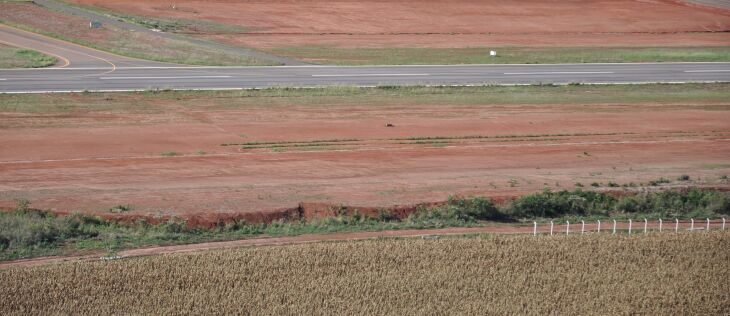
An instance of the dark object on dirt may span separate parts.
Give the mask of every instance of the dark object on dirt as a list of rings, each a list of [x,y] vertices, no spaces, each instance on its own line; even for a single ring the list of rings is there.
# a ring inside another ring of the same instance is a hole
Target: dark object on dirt
[[[386,127],[394,127],[394,125],[390,123],[388,123],[387,122]]]

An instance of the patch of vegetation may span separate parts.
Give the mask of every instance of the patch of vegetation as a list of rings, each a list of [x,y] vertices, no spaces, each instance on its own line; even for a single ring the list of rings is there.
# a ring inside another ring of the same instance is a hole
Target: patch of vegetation
[[[479,47],[457,48],[341,48],[326,46],[314,46],[310,45],[270,49],[273,53],[315,63],[343,65],[371,65],[375,64],[390,65],[413,64],[545,64],[568,63],[612,63],[635,62],[709,62],[730,61],[730,46],[684,47],[509,47],[497,48],[498,55],[494,58],[488,54],[493,48]]]
[[[172,218],[163,223],[151,224],[145,220],[129,223],[125,223],[77,214],[66,216],[57,216],[45,211],[30,208],[27,200],[22,200],[15,211],[0,213],[0,260],[5,260],[77,251],[82,249],[114,251],[121,249],[163,244],[175,244],[237,239],[263,235],[278,236],[317,233],[411,229],[475,226],[486,220],[510,222],[554,218],[605,218],[609,217],[674,218],[714,218],[730,215],[730,193],[717,191],[696,189],[681,191],[646,192],[634,195],[617,197],[606,193],[577,190],[555,192],[547,189],[542,192],[524,196],[500,206],[495,205],[490,199],[481,197],[467,198],[452,197],[444,205],[433,207],[421,207],[406,218],[400,219],[384,210],[376,217],[365,216],[355,211],[349,215],[344,214],[328,218],[311,220],[277,221],[271,223],[251,224],[244,222],[223,223],[212,229],[192,228],[182,219]],[[120,210],[131,210],[131,205],[121,205],[114,208]]]
[[[664,178],[659,178],[661,179],[653,180],[649,181],[649,185],[652,186],[658,186],[662,184],[672,183],[671,182],[671,180]]]
[[[57,62],[57,58],[35,51],[27,49],[16,48],[2,45],[0,43],[0,68],[39,68],[51,66]]]
[[[322,108],[350,106],[406,106],[483,105],[498,104],[502,105],[559,104],[593,104],[678,103],[684,102],[701,103],[715,102],[729,110],[727,100],[730,100],[730,83],[725,83],[692,84],[603,85],[559,86],[495,86],[455,87],[427,86],[400,86],[387,89],[340,86],[305,89],[301,88],[275,88],[232,91],[153,91],[122,93],[96,93],[44,95],[26,94],[0,95],[0,111],[19,113],[67,113],[75,111],[129,113],[155,113],[172,109],[160,105],[174,100],[176,106],[197,109],[204,105],[206,111],[263,107],[269,108],[299,106]],[[519,138],[526,135],[504,135]],[[565,136],[578,136],[573,134]]]
[[[133,206],[132,206],[128,204],[126,205],[118,205],[113,207],[109,209],[109,212],[114,213],[125,213],[130,211],[133,210]]]
[[[170,157],[181,156],[181,154],[177,152],[173,151],[166,151],[161,153],[161,156]]]

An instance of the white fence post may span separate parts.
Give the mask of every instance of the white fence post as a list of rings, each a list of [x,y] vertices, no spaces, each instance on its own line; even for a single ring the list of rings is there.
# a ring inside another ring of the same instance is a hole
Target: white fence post
[[[566,221],[566,235],[569,235],[570,222],[568,221]]]
[[[675,233],[679,232],[678,231],[679,226],[679,222],[677,218],[675,218]]]
[[[722,230],[725,230],[725,226],[726,220],[723,216],[722,221]]]
[[[598,224],[597,228],[597,232],[600,233],[601,229],[601,221],[599,220],[597,220]]]
[[[616,229],[617,223],[615,219],[613,221],[613,229],[612,234],[616,235],[614,234],[616,234]]]
[[[710,229],[710,220],[708,217],[706,220],[706,231],[709,231]]]
[[[537,236],[537,223],[538,222],[534,221],[534,225],[533,234],[535,236]]]
[[[628,234],[631,235],[632,229],[632,221],[630,218],[629,221]]]
[[[647,234],[647,230],[648,222],[646,218],[644,220],[644,234]]]
[[[663,222],[661,218],[659,220],[659,232],[663,232],[662,231]]]
[[[690,232],[691,231],[695,230],[694,229],[694,220],[692,217],[691,222]]]
[[[581,234],[584,234],[585,230],[585,221],[583,220],[580,222],[582,223],[581,228]]]
[[[553,229],[554,225],[553,221],[550,221],[550,235],[553,236]]]

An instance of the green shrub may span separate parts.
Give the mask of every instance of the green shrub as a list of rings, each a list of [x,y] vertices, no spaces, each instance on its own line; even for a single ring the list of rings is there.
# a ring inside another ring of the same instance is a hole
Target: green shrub
[[[568,215],[605,215],[615,202],[616,199],[606,194],[582,190],[553,192],[547,188],[543,192],[522,197],[514,201],[505,207],[505,212],[510,215],[517,218],[548,217],[556,217]]]
[[[23,248],[47,245],[73,238],[86,238],[98,235],[98,231],[87,221],[87,217],[78,215],[74,215],[59,217],[43,211],[32,210],[4,213],[0,213],[0,238],[3,249]]]

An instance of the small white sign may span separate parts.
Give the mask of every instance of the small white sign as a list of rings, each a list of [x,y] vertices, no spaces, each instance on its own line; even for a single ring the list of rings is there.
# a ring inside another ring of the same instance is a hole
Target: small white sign
[[[490,56],[494,57],[497,56],[497,52],[493,50],[490,50]]]

